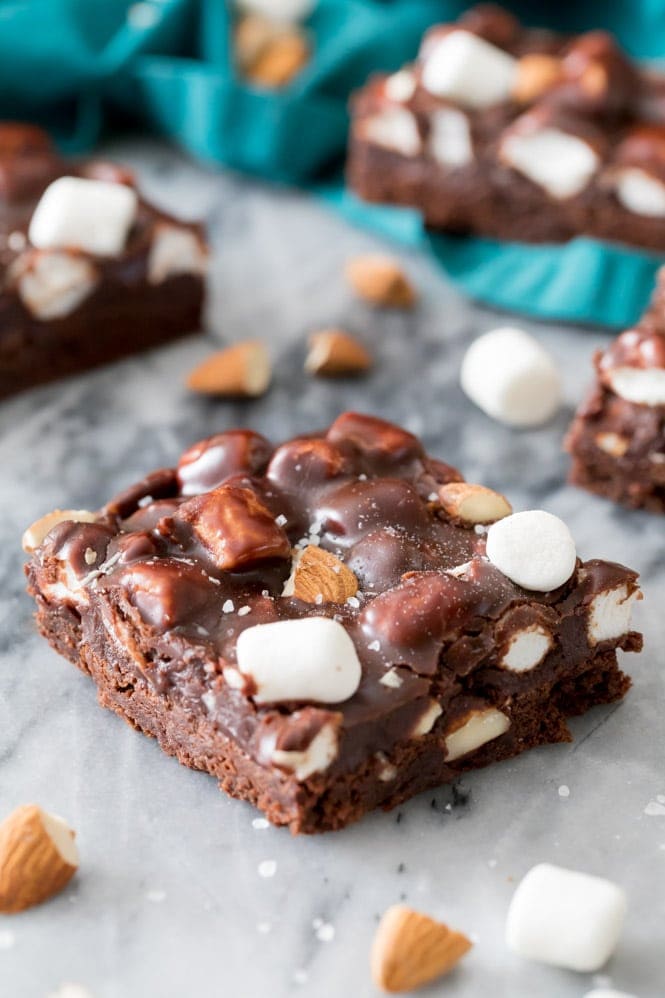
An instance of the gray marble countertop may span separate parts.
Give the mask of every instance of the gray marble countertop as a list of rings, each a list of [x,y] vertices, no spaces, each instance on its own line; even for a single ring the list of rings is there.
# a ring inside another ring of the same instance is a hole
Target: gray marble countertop
[[[477,945],[453,975],[422,993],[460,998],[580,998],[600,979],[643,998],[665,995],[665,660],[664,520],[621,510],[564,484],[567,462],[560,449],[564,430],[590,376],[590,355],[608,334],[522,322],[548,347],[564,371],[566,406],[552,424],[538,431],[513,432],[490,421],[462,397],[456,378],[463,349],[477,333],[510,320],[464,301],[429,260],[413,254],[403,260],[423,294],[414,314],[380,313],[353,299],[341,275],[346,257],[379,245],[304,196],[192,165],[161,145],[123,142],[107,151],[138,167],[146,191],[177,211],[209,220],[215,250],[210,325],[227,341],[259,335],[269,340],[275,359],[275,384],[266,398],[246,404],[202,401],[185,393],[182,376],[211,346],[198,338],[23,395],[0,405],[0,479],[3,598],[0,608],[0,811],[32,800],[66,817],[77,830],[82,860],[80,872],[62,896],[21,916],[0,917],[0,995],[4,998],[43,998],[67,980],[82,984],[94,998],[256,998],[372,996],[367,954],[379,914],[400,899],[470,933]],[[172,462],[186,444],[220,429],[247,424],[277,439],[324,425],[346,408],[358,408],[398,421],[423,437],[430,450],[476,479],[507,493],[517,509],[544,506],[568,521],[583,557],[604,556],[640,569],[647,597],[636,613],[646,636],[644,653],[625,662],[636,684],[623,705],[594,711],[573,723],[575,743],[541,750],[466,777],[458,785],[422,795],[393,813],[377,813],[344,832],[302,839],[252,822],[258,812],[221,794],[212,778],[184,769],[111,713],[97,708],[94,686],[36,636],[22,577],[21,529],[54,506],[94,507],[149,469]],[[533,863],[544,860],[607,876],[626,887],[630,908],[618,952],[599,979],[528,963],[509,953],[503,942],[505,913],[516,883]],[[358,332],[377,356],[376,370],[365,380],[332,384],[304,377],[304,339],[310,329],[338,323]],[[274,876],[258,874],[264,860],[275,861]]]

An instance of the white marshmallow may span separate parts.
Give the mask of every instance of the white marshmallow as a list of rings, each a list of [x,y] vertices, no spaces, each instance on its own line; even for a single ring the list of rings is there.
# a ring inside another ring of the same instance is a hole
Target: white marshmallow
[[[473,159],[473,150],[469,122],[467,116],[461,111],[450,108],[433,112],[430,119],[430,129],[427,146],[429,154],[439,163],[445,166],[460,167],[469,164]]]
[[[135,191],[123,184],[73,177],[61,177],[50,184],[42,196],[31,219],[28,235],[32,245],[41,249],[74,248],[102,256],[117,256],[124,248],[128,234],[136,215],[138,199]]]
[[[551,357],[535,339],[521,329],[505,326],[486,333],[473,342],[464,356],[460,376],[461,386],[470,399],[488,415],[508,425],[519,427],[537,426],[549,420],[557,410],[561,401],[561,380],[558,370]]]
[[[384,83],[384,94],[388,99],[397,103],[404,103],[410,100],[414,93],[417,85],[415,76],[412,71],[406,69],[402,69],[388,77]]]
[[[621,991],[621,992],[614,989],[601,988],[599,989],[595,989],[587,993],[583,998],[636,998],[636,996]]]
[[[411,732],[411,737],[420,737],[430,732],[439,716],[442,714],[442,709],[438,702],[431,700]]]
[[[247,13],[254,13],[262,15],[270,20],[279,22],[296,23],[304,20],[308,17],[315,5],[316,0],[234,0],[237,8]]]
[[[237,642],[237,662],[239,671],[252,679],[256,686],[255,700],[260,703],[300,700],[333,703],[345,701],[354,694],[360,682],[361,668],[353,643],[348,633],[337,621],[323,617],[311,617],[274,622],[251,627],[241,632]]]
[[[87,298],[98,284],[98,272],[89,260],[67,251],[36,251],[32,250],[18,258],[10,268],[9,280],[15,280],[19,296],[26,307],[33,316],[42,321],[48,321],[69,315]]]
[[[615,368],[607,372],[606,379],[612,389],[616,394],[633,403],[650,406],[665,405],[665,368],[639,368],[626,366]]]
[[[533,625],[518,632],[512,637],[507,651],[502,658],[500,665],[508,670],[519,673],[530,671],[540,664],[551,648],[553,643],[551,634],[538,625]]]
[[[572,197],[584,189],[599,166],[599,158],[591,146],[584,140],[555,128],[546,128],[526,133],[512,132],[501,141],[500,154],[503,161],[546,191],[552,198],[560,200]]]
[[[462,29],[451,32],[436,42],[426,56],[422,71],[422,85],[432,94],[474,109],[485,108],[508,99],[512,91],[517,72],[517,60],[502,50],[476,35]]]
[[[471,711],[467,721],[445,737],[446,762],[451,762],[475,750],[490,741],[505,733],[510,728],[510,721],[507,716],[497,709],[492,707],[487,709]]]
[[[390,107],[364,120],[362,126],[365,138],[372,143],[395,151],[405,156],[410,157],[416,156],[420,152],[422,144],[415,117],[411,112],[403,108]]]
[[[662,182],[638,168],[633,167],[619,170],[615,177],[615,190],[616,196],[620,203],[630,211],[648,217],[660,218],[665,217],[665,186]]]
[[[487,557],[501,572],[518,585],[532,591],[549,592],[564,584],[571,576],[575,568],[576,560],[575,543],[565,523],[554,515],[542,510],[531,510],[510,515],[490,526],[487,535],[486,547]]]
[[[629,595],[628,585],[624,584],[613,589],[598,594],[591,603],[589,612],[588,627],[588,641],[592,645],[608,640],[614,640],[629,633],[633,606],[635,601],[641,598],[641,594],[637,589]]]
[[[582,972],[595,971],[604,965],[616,947],[625,915],[626,899],[622,889],[608,880],[544,863],[532,868],[518,886],[511,902],[507,918],[506,939],[508,946],[523,957]]]
[[[325,771],[336,757],[338,748],[338,736],[335,727],[330,724],[325,724],[309,745],[301,751],[290,751],[274,749],[271,755],[271,762],[279,767],[291,770],[299,781],[306,780],[312,773]]]
[[[196,234],[190,230],[167,223],[159,223],[155,228],[147,265],[149,283],[158,284],[170,277],[179,274],[192,274],[205,275],[207,268],[207,254]]]

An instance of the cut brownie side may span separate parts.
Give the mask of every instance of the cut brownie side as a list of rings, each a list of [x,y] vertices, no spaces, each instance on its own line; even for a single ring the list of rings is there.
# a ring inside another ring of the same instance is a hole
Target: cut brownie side
[[[170,341],[200,329],[207,253],[200,226],[184,223],[160,211],[137,196],[130,171],[99,160],[71,165],[60,159],[44,133],[30,126],[0,123],[0,268],[4,282],[0,299],[0,396]],[[116,231],[123,211],[126,230],[119,231],[115,246],[107,241]]]
[[[473,232],[499,238],[535,242],[562,242],[582,233],[656,249],[665,249],[665,111],[663,78],[636,68],[604,31],[569,37],[523,27],[502,9],[487,4],[465,13],[455,24],[437,26],[425,34],[417,61],[392,75],[373,77],[353,99],[347,175],[350,186],[365,200],[418,207],[429,227],[450,232]]]
[[[399,428],[370,417],[346,413],[325,434],[293,439],[275,449],[251,430],[222,433],[188,449],[177,468],[156,472],[94,514],[79,510],[54,512],[28,529],[23,544],[33,555],[27,570],[41,631],[53,647],[93,677],[101,700],[187,765],[213,774],[227,792],[258,805],[273,822],[303,833],[340,828],[378,806],[389,808],[468,769],[513,756],[535,745],[570,740],[566,717],[623,697],[630,684],[617,665],[616,649],[639,650],[642,639],[630,629],[630,606],[639,595],[635,573],[614,563],[578,560],[564,525],[544,513],[512,514],[504,497],[464,481],[452,467],[427,457],[417,439]],[[516,551],[525,543],[529,558],[522,568]],[[536,545],[526,535],[536,527]]]
[[[619,503],[660,513],[665,512],[665,314],[663,290],[665,279],[665,269],[660,270],[656,293],[649,309],[636,327],[621,334],[606,350],[595,356],[596,382],[589,396],[579,409],[567,437],[566,446],[573,459],[570,476],[572,482]]]

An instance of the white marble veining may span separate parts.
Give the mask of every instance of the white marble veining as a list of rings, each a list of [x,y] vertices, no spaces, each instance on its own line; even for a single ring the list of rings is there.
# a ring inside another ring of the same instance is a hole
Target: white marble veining
[[[60,897],[19,917],[0,917],[0,993],[3,998],[43,998],[66,981],[84,985],[94,998],[336,998],[372,996],[367,950],[382,909],[401,899],[466,931],[477,943],[461,968],[423,994],[467,998],[577,998],[593,987],[593,977],[531,964],[509,953],[503,942],[504,916],[516,882],[534,862],[549,861],[609,877],[625,887],[630,909],[618,952],[603,974],[616,988],[647,998],[665,994],[665,733],[664,519],[623,511],[564,484],[567,461],[559,446],[573,406],[590,378],[590,356],[608,334],[526,323],[563,367],[566,407],[550,426],[518,433],[492,422],[465,399],[456,381],[461,355],[473,336],[506,319],[464,301],[426,258],[404,259],[422,293],[422,305],[412,314],[377,312],[354,300],[341,275],[346,255],[378,245],[303,196],[197,168],[160,146],[124,143],[111,151],[139,167],[147,191],[183,212],[208,218],[216,247],[211,325],[228,341],[256,334],[269,340],[276,362],[275,385],[266,398],[243,405],[198,400],[183,390],[183,375],[211,346],[195,339],[18,397],[0,405],[0,481],[3,600],[0,604],[0,812],[31,800],[64,815],[77,830],[82,862],[78,876]],[[573,723],[576,743],[538,750],[425,795],[389,814],[377,813],[344,832],[303,839],[265,826],[250,807],[222,796],[212,779],[181,767],[112,714],[96,707],[94,686],[37,638],[21,574],[20,532],[33,518],[58,505],[91,508],[147,470],[173,460],[185,445],[213,431],[243,423],[278,438],[325,424],[349,406],[401,421],[424,438],[431,451],[510,497],[516,509],[543,506],[567,520],[582,555],[621,560],[642,571],[646,598],[635,616],[647,634],[644,654],[626,659],[636,686],[623,705],[597,710]],[[309,330],[338,323],[358,332],[378,357],[370,378],[335,385],[303,375],[304,339]]]

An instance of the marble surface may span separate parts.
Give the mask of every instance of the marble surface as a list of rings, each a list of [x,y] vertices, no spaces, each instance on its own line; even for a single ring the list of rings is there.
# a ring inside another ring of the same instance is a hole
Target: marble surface
[[[619,949],[601,977],[642,998],[665,994],[665,795],[664,670],[665,614],[664,520],[646,514],[625,512],[563,484],[567,462],[559,448],[573,406],[589,380],[591,353],[607,336],[594,331],[529,324],[564,369],[566,406],[551,426],[519,433],[495,425],[463,398],[456,379],[463,350],[475,335],[507,319],[465,302],[428,260],[412,255],[405,263],[422,292],[422,305],[411,315],[377,313],[353,299],[340,274],[346,256],[378,245],[303,196],[194,166],[162,146],[124,142],[108,150],[138,166],[147,191],[178,210],[209,220],[215,251],[210,325],[227,341],[258,334],[270,342],[276,363],[274,387],[264,399],[246,404],[201,401],[185,393],[182,376],[211,346],[196,339],[6,401],[0,407],[0,478],[3,599],[0,605],[0,800],[2,813],[31,800],[66,816],[77,832],[83,862],[78,876],[61,896],[30,913],[0,919],[0,994],[5,998],[43,998],[67,980],[82,984],[94,998],[215,998],[372,996],[367,949],[383,908],[401,899],[470,933],[477,945],[452,977],[422,993],[460,998],[575,998],[591,988],[595,978],[528,963],[509,953],[503,942],[505,913],[516,883],[534,862],[546,860],[610,877],[626,887],[630,909]],[[537,750],[412,801],[391,814],[377,813],[344,832],[302,839],[254,822],[257,812],[220,794],[214,780],[181,767],[112,714],[96,707],[94,686],[37,638],[23,586],[19,534],[29,521],[59,504],[93,508],[146,470],[172,461],[186,444],[212,432],[244,423],[277,438],[324,425],[349,406],[393,419],[422,435],[432,452],[509,495],[516,509],[543,506],[567,519],[583,556],[606,556],[640,569],[647,597],[636,615],[646,634],[645,652],[626,662],[636,684],[624,705],[594,711],[573,723],[575,744]],[[377,355],[377,369],[365,380],[330,385],[302,375],[303,340],[310,329],[335,322],[357,331]]]

